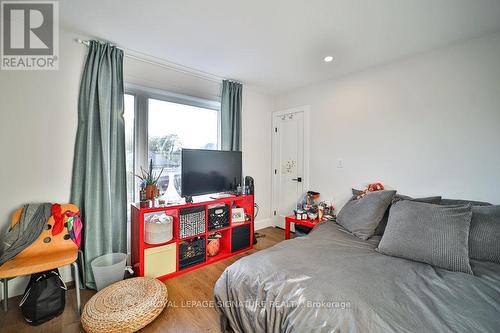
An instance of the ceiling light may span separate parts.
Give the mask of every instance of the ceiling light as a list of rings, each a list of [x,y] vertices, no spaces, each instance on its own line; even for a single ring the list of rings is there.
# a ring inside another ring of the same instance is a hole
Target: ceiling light
[[[324,62],[328,62],[326,63],[331,62],[333,61],[333,56],[327,56],[324,58]]]

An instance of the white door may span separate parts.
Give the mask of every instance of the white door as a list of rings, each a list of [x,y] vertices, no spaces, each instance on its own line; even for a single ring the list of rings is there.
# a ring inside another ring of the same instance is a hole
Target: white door
[[[304,149],[305,145],[304,140],[305,119],[304,110],[294,110],[278,112],[273,115],[274,130],[273,137],[273,207],[272,212],[275,226],[284,228],[284,216],[292,214],[297,204],[302,198],[305,191],[305,158]]]

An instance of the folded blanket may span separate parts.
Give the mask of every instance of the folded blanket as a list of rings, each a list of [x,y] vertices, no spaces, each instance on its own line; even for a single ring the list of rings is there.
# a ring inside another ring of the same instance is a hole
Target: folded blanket
[[[51,203],[43,203],[41,204],[28,204],[23,207],[22,213],[19,222],[12,227],[10,227],[0,241],[0,265],[13,258],[34,242],[42,232],[46,223],[51,215]]]

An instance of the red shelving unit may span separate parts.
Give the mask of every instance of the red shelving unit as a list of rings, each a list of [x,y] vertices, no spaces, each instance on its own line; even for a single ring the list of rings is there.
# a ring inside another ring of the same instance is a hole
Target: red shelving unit
[[[149,276],[164,280],[216,262],[252,249],[253,231],[254,199],[252,195],[226,197],[213,200],[209,199],[194,203],[172,205],[163,207],[141,208],[137,204],[132,204],[131,209],[132,224],[131,229],[131,238],[132,264],[137,276]],[[145,242],[145,214],[164,213],[173,217],[173,238],[167,242],[159,244],[149,244]],[[202,233],[181,239],[179,235],[180,209],[201,206],[205,207],[205,229]],[[200,236],[205,238],[205,261],[183,269],[179,270],[179,244],[184,241]],[[229,206],[230,223],[228,227],[208,231],[208,206],[222,203]],[[233,229],[248,224],[250,229],[248,247],[232,251],[232,235],[236,233]],[[206,251],[209,235],[219,231],[222,235],[219,253],[215,256],[208,256]],[[242,209],[251,217],[250,221],[234,223],[231,219],[233,205]]]

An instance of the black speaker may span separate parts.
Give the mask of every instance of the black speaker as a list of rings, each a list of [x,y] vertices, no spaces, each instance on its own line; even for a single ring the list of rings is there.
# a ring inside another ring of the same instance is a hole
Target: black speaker
[[[246,176],[245,179],[245,188],[247,185],[249,189],[249,193],[246,194],[249,194],[254,195],[255,186],[253,177],[249,176]],[[255,235],[255,231],[254,229],[253,235],[253,239],[252,242],[254,246],[257,242],[257,239]],[[253,220],[255,217],[254,215]]]
[[[254,195],[254,181],[253,177],[249,176],[246,176],[245,179],[245,186],[248,186],[249,188],[249,193],[246,194],[249,194]]]

